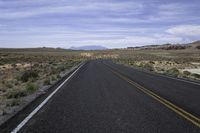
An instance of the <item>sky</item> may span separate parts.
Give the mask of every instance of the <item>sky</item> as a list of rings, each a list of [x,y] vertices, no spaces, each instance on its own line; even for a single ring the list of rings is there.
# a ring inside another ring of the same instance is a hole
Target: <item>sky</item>
[[[156,44],[175,43],[185,43],[200,40],[200,0],[0,0],[0,47],[14,48],[41,47],[57,47],[66,48],[87,45],[100,45],[109,48],[118,48],[139,46]]]

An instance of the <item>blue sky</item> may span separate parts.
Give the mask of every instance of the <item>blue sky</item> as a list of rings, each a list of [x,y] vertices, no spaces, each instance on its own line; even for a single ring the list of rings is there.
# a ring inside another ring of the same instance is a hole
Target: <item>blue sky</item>
[[[44,46],[49,47],[57,47],[68,48],[72,46],[93,45],[101,45],[110,48],[116,48],[132,46],[137,46],[154,44],[173,43],[184,43],[200,39],[200,0],[122,0],[47,0],[0,0],[0,47],[40,47]]]

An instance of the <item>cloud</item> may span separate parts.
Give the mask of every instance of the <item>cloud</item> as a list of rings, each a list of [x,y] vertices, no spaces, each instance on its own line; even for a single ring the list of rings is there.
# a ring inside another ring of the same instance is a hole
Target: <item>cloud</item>
[[[133,35],[121,33],[122,31],[126,33],[127,30],[123,30],[121,29],[117,32],[121,32],[119,34],[115,34],[116,30],[118,29],[114,29],[108,34],[103,34],[100,32],[99,34],[87,31],[78,32],[72,31],[64,31],[58,32],[57,30],[51,29],[53,30],[48,30],[48,32],[42,32],[34,31],[34,34],[30,34],[29,31],[23,32],[20,34],[16,32],[11,36],[7,36],[7,35],[3,37],[5,39],[0,39],[0,44],[4,44],[4,46],[16,47],[16,42],[18,42],[18,48],[19,46],[23,47],[25,43],[27,45],[25,46],[38,47],[49,44],[48,45],[48,46],[55,47],[63,47],[67,48],[72,46],[93,45],[101,45],[110,48],[118,48],[132,46],[140,46],[152,44],[174,43],[182,42],[183,41],[181,37],[177,37],[172,35],[160,34],[138,35],[137,34]],[[6,40],[10,39],[9,42]],[[25,38],[23,37],[26,36]]]
[[[199,34],[200,12],[199,8],[200,2],[191,2],[174,0],[166,1],[165,3],[153,0],[146,1],[144,0],[91,0],[75,0],[71,1],[67,0],[39,0],[35,1],[31,0],[0,0],[0,47],[4,46],[7,47],[21,47],[26,46],[33,47],[47,45],[45,46],[58,47],[65,47],[85,45],[102,45],[111,48],[117,47],[138,46],[151,44],[174,43],[180,43],[189,40],[197,39]]]
[[[20,4],[24,5],[24,4],[20,2],[18,4],[16,1],[12,4],[16,6],[14,9],[8,6],[5,10],[4,8],[0,9],[0,18],[3,19],[10,19],[23,18],[41,15],[50,14],[54,14],[58,13],[67,14],[88,15],[98,15],[102,16],[109,15],[117,15],[119,16],[120,14],[127,15],[131,15],[140,13],[143,8],[142,4],[141,3],[129,2],[104,2],[94,1],[93,0],[92,5],[90,1],[82,1],[78,3],[62,1],[55,3],[55,1],[47,3],[47,1],[43,0],[44,1],[39,0],[42,4],[37,5],[38,2],[26,2],[25,1],[25,6],[19,6]],[[9,4],[10,3],[5,2],[1,2],[0,4],[1,6]]]
[[[180,2],[174,1],[174,3],[169,3],[161,4],[156,6],[154,5],[155,11],[154,13],[149,15],[149,18],[148,16],[149,21],[154,21],[166,23],[172,22],[170,23],[181,23],[185,22],[198,21],[200,18],[200,16],[198,15],[196,15],[200,13],[199,7],[199,3],[198,2],[190,3],[184,2]]]
[[[170,28],[166,30],[166,32],[177,36],[191,36],[200,37],[200,25],[177,25],[179,26],[175,26]]]
[[[0,24],[0,28],[5,27],[7,25]]]

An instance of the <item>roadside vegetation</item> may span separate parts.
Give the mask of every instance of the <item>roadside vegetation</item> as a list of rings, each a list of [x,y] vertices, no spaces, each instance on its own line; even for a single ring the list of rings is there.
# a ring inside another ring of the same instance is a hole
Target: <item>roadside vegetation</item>
[[[2,49],[0,49],[0,107],[0,116],[5,116],[14,112],[22,105],[26,104],[29,99],[32,99],[38,95],[44,92],[49,86],[57,81],[62,77],[63,77],[66,72],[74,66],[78,64],[85,59],[80,54],[80,52],[63,50],[56,50],[44,48],[40,48],[42,49],[26,50]]]
[[[118,53],[118,58],[112,60],[116,63],[124,64],[133,67],[141,68],[142,69],[159,73],[172,76],[175,77],[186,78],[196,80],[200,80],[200,51],[198,50],[123,50],[115,52]]]

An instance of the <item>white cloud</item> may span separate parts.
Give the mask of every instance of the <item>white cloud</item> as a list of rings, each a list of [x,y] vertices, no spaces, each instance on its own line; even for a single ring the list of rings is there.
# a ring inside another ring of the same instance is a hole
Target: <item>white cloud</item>
[[[200,17],[196,9],[200,5],[193,3],[189,4],[182,2],[182,4],[167,2],[172,4],[158,4],[153,0],[148,1],[150,2],[137,1],[99,0],[75,0],[71,1],[67,0],[35,0],[37,1],[29,0],[0,0],[0,45],[14,47],[15,45],[20,47],[27,46],[32,47],[45,45],[56,47],[64,47],[86,45],[102,45],[111,48],[117,47],[138,46],[151,44],[174,43],[180,43],[186,40],[192,40],[194,36],[198,38],[200,34],[200,25],[198,25]],[[196,25],[181,25],[182,23],[187,24],[191,23],[198,24]],[[168,27],[171,25],[177,25],[170,28]],[[2,25],[6,23],[6,26]]]
[[[177,36],[192,36],[196,37],[196,36],[200,37],[200,25],[177,25],[179,26],[175,26],[170,28],[166,30],[166,32]]]
[[[7,26],[6,25],[0,24],[0,28],[3,27]]]
[[[132,46],[140,46],[153,44],[174,43],[178,43],[183,42],[183,38],[173,35],[165,34],[158,31],[154,28],[130,28],[108,27],[110,28],[104,27],[100,27],[93,29],[76,29],[63,26],[56,26],[52,27],[26,27],[16,28],[11,31],[9,30],[4,30],[0,31],[0,45],[8,47],[14,47],[18,45],[20,47],[22,46],[37,47],[45,45],[53,47],[65,47],[87,45],[101,45],[110,48],[116,48]]]
[[[174,23],[186,21],[190,22],[193,21],[198,20],[200,19],[199,12],[199,4],[191,3],[187,3],[187,4],[183,2],[182,3],[180,2],[178,3],[174,2],[176,3],[171,3],[158,5],[158,7],[155,7],[156,12],[148,17],[149,19],[149,21],[156,22],[172,22]]]
[[[85,15],[83,14],[90,15],[98,15],[102,17],[107,15],[110,14],[121,15],[119,14],[128,15],[137,14],[142,11],[143,7],[143,5],[139,3],[131,2],[96,2],[82,1],[79,3],[75,3],[71,2],[71,3],[65,1],[61,1],[57,3],[56,4],[54,0],[52,3],[52,1],[48,3],[44,0],[39,2],[44,3],[36,6],[33,5],[39,3],[37,2],[25,2],[26,6],[20,6],[21,2],[18,3],[16,2],[13,4],[17,7],[13,8],[9,7],[9,3],[0,1],[0,6],[4,7],[2,6],[4,5],[8,7],[5,9],[0,9],[0,18],[3,19],[8,19],[23,18],[40,15],[57,13],[72,14]]]
[[[142,35],[134,34],[136,35],[125,34],[122,32],[130,32],[126,29],[112,29],[109,34],[102,34],[103,30],[103,28],[99,33],[95,33],[88,31],[76,31],[62,30],[62,28],[43,29],[40,30],[38,29],[30,30],[32,29],[27,29],[27,31],[15,32],[13,32],[13,34],[6,33],[8,34],[3,33],[3,35],[0,35],[1,36],[0,40],[0,44],[7,47],[14,47],[18,45],[20,48],[20,45],[23,46],[37,47],[45,45],[49,46],[58,47],[65,47],[87,45],[101,45],[110,48],[116,48],[132,46],[139,46],[153,44],[174,43],[182,42],[183,41],[181,37],[177,37],[172,35],[161,34],[154,34]],[[130,31],[140,31],[140,29],[130,29]],[[105,29],[105,32],[108,33],[109,29]],[[148,29],[141,29],[141,31],[146,30]],[[119,32],[119,34],[115,34],[115,32]],[[39,32],[42,31],[44,32]]]

